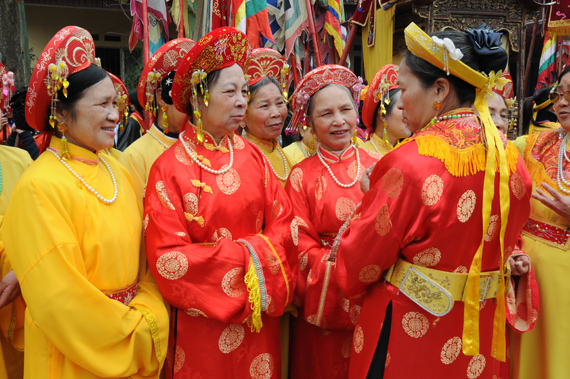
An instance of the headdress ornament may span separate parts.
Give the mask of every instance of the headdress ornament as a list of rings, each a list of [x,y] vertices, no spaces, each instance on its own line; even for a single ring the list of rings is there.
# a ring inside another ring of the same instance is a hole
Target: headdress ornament
[[[472,356],[479,354],[479,296],[480,278],[484,239],[490,222],[491,208],[495,191],[495,176],[497,159],[499,163],[500,183],[499,188],[501,220],[500,239],[501,263],[504,257],[504,239],[510,206],[509,191],[509,171],[505,150],[497,129],[491,118],[487,104],[486,95],[492,95],[493,88],[502,89],[505,80],[500,78],[502,72],[492,72],[488,75],[477,71],[460,61],[461,57],[452,41],[440,43],[421,30],[414,22],[405,28],[405,38],[407,46],[412,54],[453,75],[476,87],[476,96],[474,105],[481,118],[486,144],[486,163],[483,192],[483,232],[480,245],[470,266],[465,293],[464,308],[465,306],[462,345],[464,354]],[[497,293],[497,305],[495,313],[491,353],[498,360],[505,361],[506,344],[505,339],[505,285],[501,266],[501,281]],[[506,54],[500,47],[500,33],[487,29],[470,29],[466,32],[474,46],[476,53],[488,60],[490,54],[491,58],[503,59]]]
[[[15,90],[14,80],[14,76],[13,72],[7,70],[4,65],[0,64],[0,78],[2,81],[2,93],[0,96],[0,112],[8,111],[9,107],[9,103],[13,93]]]
[[[123,82],[116,76],[110,72],[107,72],[111,79],[114,87],[117,98],[117,105],[119,116],[119,124],[124,119],[126,120],[128,114],[129,102],[128,92]],[[122,130],[122,124],[121,127]]]
[[[375,114],[379,102],[383,101],[382,105],[383,108],[386,100],[389,105],[390,100],[387,96],[388,92],[393,89],[398,88],[397,80],[399,67],[397,65],[389,64],[382,67],[376,74],[368,87],[362,108],[362,119],[367,128],[373,133],[373,126]]]
[[[274,78],[281,84],[285,99],[287,97],[287,90],[292,78],[290,68],[286,59],[278,52],[272,49],[266,48],[258,48],[252,50],[251,57],[251,61],[246,73],[250,79],[248,84],[251,86],[263,78],[269,76]]]
[[[311,96],[319,90],[329,84],[338,84],[346,87],[350,90],[354,103],[359,105],[361,90],[365,87],[362,83],[362,78],[357,77],[354,73],[344,66],[336,65],[325,65],[316,68],[311,71],[299,82],[292,97],[292,108],[293,114],[290,125],[286,128],[290,131],[296,131],[300,123],[305,122],[307,105]]]
[[[67,26],[56,33],[46,46],[40,56],[31,77],[26,100],[26,120],[30,126],[39,131],[53,131],[56,122],[54,113],[55,101],[58,91],[62,90],[64,96],[67,96],[67,89],[69,85],[67,78],[71,75],[81,71],[93,64],[101,65],[99,59],[95,57],[95,47],[91,34],[85,29],[74,26]],[[51,106],[53,112],[48,116],[48,110]]]
[[[158,49],[144,67],[137,88],[137,97],[142,107],[156,118],[156,112],[158,108],[157,100],[158,92],[161,83],[170,72],[177,70],[186,55],[190,50],[194,46],[195,42],[186,38],[180,38],[169,41]]]

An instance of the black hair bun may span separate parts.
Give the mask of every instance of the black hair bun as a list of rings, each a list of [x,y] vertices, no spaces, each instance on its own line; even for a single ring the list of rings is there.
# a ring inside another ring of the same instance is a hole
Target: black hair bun
[[[465,32],[469,38],[477,55],[479,56],[479,61],[483,72],[488,74],[492,71],[498,72],[500,70],[504,70],[508,60],[508,54],[501,46],[501,38],[502,34],[493,29],[491,29],[483,24],[480,28],[476,29],[470,28]]]

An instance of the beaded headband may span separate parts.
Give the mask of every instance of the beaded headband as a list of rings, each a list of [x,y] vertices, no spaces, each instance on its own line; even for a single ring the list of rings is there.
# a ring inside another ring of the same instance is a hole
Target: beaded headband
[[[385,110],[384,106],[390,104],[390,99],[386,96],[389,91],[398,87],[397,80],[399,68],[397,65],[389,64],[381,68],[374,77],[369,86],[365,96],[362,108],[362,118],[365,125],[371,132],[374,132],[373,127],[375,114],[378,103],[384,99],[381,105],[385,116]]]
[[[251,55],[251,61],[248,69],[246,73],[249,77],[248,85],[250,86],[256,83],[263,78],[267,76],[275,78],[280,84],[285,98],[287,98],[287,90],[292,78],[291,72],[288,64],[285,58],[275,50],[266,48],[259,48],[257,49],[253,49]]]

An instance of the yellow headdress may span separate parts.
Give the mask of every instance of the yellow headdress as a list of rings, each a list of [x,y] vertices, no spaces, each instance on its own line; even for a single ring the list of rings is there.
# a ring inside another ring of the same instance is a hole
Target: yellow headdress
[[[491,95],[493,87],[501,88],[504,83],[501,77],[502,71],[496,73],[492,71],[489,75],[477,71],[460,61],[462,54],[454,45],[452,41],[446,38],[442,40],[436,37],[432,38],[424,32],[416,25],[412,23],[405,30],[406,45],[412,54],[476,87],[475,108],[479,113],[483,126],[487,149],[485,171],[483,195],[483,233],[480,244],[471,264],[468,276],[464,302],[463,353],[467,355],[474,356],[479,354],[479,287],[484,240],[489,224],[494,193],[494,187],[497,158],[499,162],[500,183],[499,192],[500,199],[501,225],[500,231],[501,263],[504,259],[504,239],[510,206],[509,193],[509,172],[505,150],[497,129],[492,120],[487,104],[486,95]],[[491,355],[501,361],[505,361],[506,346],[505,339],[505,303],[504,299],[505,287],[503,270],[501,268],[501,281],[497,294],[497,306],[495,311]]]

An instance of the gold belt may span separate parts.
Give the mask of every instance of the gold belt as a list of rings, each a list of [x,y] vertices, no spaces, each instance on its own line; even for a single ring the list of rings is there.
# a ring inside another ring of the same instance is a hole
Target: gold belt
[[[468,273],[456,273],[437,270],[409,263],[401,259],[396,262],[386,274],[386,281],[392,284],[423,309],[436,316],[442,316],[450,312],[455,301],[464,301]],[[490,271],[480,273],[479,300],[482,301],[486,299],[495,298],[500,282],[500,271]]]

